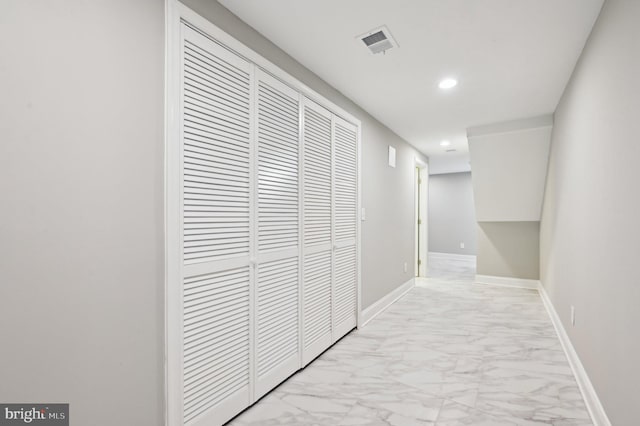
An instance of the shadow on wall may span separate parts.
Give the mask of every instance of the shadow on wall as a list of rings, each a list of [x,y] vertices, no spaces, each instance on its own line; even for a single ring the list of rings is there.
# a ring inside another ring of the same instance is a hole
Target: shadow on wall
[[[538,280],[539,276],[539,222],[478,222],[478,243],[477,274],[495,276]]]

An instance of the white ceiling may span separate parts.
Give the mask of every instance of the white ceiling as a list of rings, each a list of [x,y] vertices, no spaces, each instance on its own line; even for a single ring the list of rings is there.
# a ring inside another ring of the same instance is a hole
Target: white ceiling
[[[225,7],[367,111],[429,157],[432,174],[470,170],[466,132],[469,127],[553,113],[604,0],[280,0],[279,0],[219,0]],[[385,54],[371,55],[357,36],[385,24],[399,45]],[[443,77],[455,77],[459,82],[458,86],[448,91],[439,90],[438,83]],[[456,152],[447,154],[439,142],[448,139]]]

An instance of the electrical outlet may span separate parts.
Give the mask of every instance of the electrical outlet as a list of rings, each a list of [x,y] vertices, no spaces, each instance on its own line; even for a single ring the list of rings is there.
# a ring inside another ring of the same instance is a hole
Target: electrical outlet
[[[463,249],[465,248],[465,244],[464,242],[460,242],[460,248]]]
[[[408,270],[408,265],[406,261],[404,264],[404,272],[406,273]]]
[[[366,219],[366,211],[364,207],[361,210],[361,221],[365,221]]]
[[[571,322],[572,326],[575,326],[575,308],[572,304],[571,309]]]

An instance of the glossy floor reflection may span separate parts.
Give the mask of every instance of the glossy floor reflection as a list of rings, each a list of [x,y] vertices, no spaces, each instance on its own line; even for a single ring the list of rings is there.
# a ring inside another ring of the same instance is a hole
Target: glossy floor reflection
[[[492,425],[592,425],[589,416],[556,334],[536,291],[473,284],[473,265],[467,262],[449,263],[441,259],[442,265],[431,264],[430,278],[419,279],[415,288],[364,327],[351,333],[313,362],[232,421],[232,425]]]

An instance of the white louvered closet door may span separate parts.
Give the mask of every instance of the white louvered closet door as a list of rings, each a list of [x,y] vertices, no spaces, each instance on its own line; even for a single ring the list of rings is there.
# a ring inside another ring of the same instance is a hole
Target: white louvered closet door
[[[333,292],[332,333],[334,342],[342,337],[356,326],[357,298],[357,243],[358,153],[358,134],[357,127],[334,115],[333,120],[333,213],[334,239]]]
[[[257,254],[256,337],[256,374],[255,399],[259,398],[293,373],[299,368],[299,236],[300,216],[299,195],[299,94],[295,91],[262,71],[258,70],[256,74],[257,150]]]
[[[304,366],[332,344],[331,328],[332,264],[332,163],[332,136],[332,114],[317,104],[305,98],[303,106],[303,222],[303,358]]]
[[[204,426],[224,424],[324,351],[356,325],[358,266],[358,128],[335,115],[333,111],[304,97],[308,89],[230,38],[178,2],[171,2],[168,30],[167,105],[167,231],[167,423],[171,425]]]
[[[187,26],[183,24],[182,97],[182,160],[183,280],[183,423],[190,425],[222,424],[250,404],[251,350],[251,294],[253,271],[250,264],[252,233],[251,162],[253,66]]]

